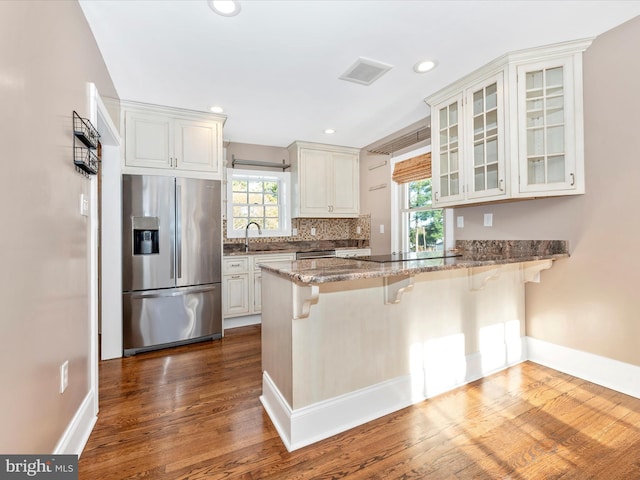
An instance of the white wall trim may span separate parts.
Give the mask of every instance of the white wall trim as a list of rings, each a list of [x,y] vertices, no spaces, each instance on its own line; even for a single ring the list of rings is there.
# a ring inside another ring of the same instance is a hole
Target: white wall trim
[[[80,456],[87,442],[97,420],[97,416],[94,411],[94,407],[97,403],[97,394],[95,390],[91,390],[86,396],[80,406],[75,415],[55,447],[53,454],[74,454]]]
[[[261,324],[261,314],[255,314],[253,315],[247,315],[235,317],[225,318],[223,320],[224,330],[253,325],[257,325]]]
[[[345,431],[458,387],[526,360],[526,344],[524,336],[521,340],[522,346],[522,356],[508,364],[506,363],[490,371],[483,371],[481,353],[466,355],[466,373],[464,379],[433,389],[425,384],[424,372],[419,371],[414,374],[398,377],[352,392],[294,410],[293,411],[267,373],[263,372],[263,391],[260,400],[288,451],[292,451]]]
[[[629,364],[601,356],[569,348],[530,337],[526,337],[527,341],[528,359],[533,362],[614,390],[640,399],[640,366]]]
[[[123,347],[122,335],[121,278],[121,260],[122,256],[121,247],[121,150],[122,140],[114,123],[99,93],[94,87],[94,104],[95,114],[94,124],[98,129],[101,136],[102,150],[102,219],[101,239],[102,247],[102,323],[101,327],[102,339],[101,352],[102,360],[122,357]],[[97,198],[92,199],[92,203],[97,205]]]

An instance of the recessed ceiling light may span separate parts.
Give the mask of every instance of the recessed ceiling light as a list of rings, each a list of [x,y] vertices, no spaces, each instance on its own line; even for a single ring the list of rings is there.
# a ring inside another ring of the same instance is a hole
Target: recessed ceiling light
[[[429,71],[435,67],[436,63],[433,61],[427,60],[429,61],[422,61],[415,64],[413,68],[416,73],[424,73]]]
[[[328,128],[330,129],[325,129],[324,132],[326,134],[333,134],[335,133],[335,129],[334,129]]]
[[[224,112],[224,110],[222,107],[218,106],[213,106],[210,108],[211,112],[219,114]]]
[[[240,4],[238,0],[208,0],[208,4],[211,9],[216,13],[223,16],[234,16],[238,14],[241,9]]]

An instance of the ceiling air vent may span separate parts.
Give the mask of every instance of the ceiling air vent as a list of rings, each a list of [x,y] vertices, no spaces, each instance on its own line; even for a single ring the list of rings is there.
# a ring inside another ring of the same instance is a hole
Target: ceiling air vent
[[[425,140],[430,140],[430,135],[431,133],[430,126],[424,126],[405,134],[397,138],[380,145],[374,146],[367,149],[368,152],[374,154],[383,154],[390,155],[405,148],[409,147]]]
[[[370,85],[394,66],[362,57],[359,57],[357,61],[350,67],[347,70],[344,74],[339,77],[340,79],[364,85]]]

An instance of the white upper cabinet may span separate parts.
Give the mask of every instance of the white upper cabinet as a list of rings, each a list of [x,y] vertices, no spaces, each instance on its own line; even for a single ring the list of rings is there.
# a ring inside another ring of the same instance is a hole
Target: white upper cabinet
[[[432,163],[433,193],[434,205],[441,205],[458,202],[464,200],[463,186],[464,178],[464,172],[461,166],[461,151],[460,136],[462,132],[462,110],[463,98],[461,93],[432,108]]]
[[[581,56],[577,55],[525,65],[517,65],[518,128],[520,170],[519,193],[572,194],[584,193],[584,172],[583,149]]]
[[[506,54],[426,99],[431,108],[433,193],[433,205],[440,207],[544,196],[579,194],[584,193],[583,121],[582,106],[582,53],[590,44],[591,40],[582,40]]]
[[[122,102],[125,137],[125,150],[124,167],[125,173],[140,173],[150,172],[217,179],[221,178],[222,150],[222,128],[225,118],[216,115],[129,102]]]
[[[314,217],[318,218],[357,217],[359,213],[359,149],[347,147],[342,147],[304,142],[296,142],[288,147],[292,168],[293,198],[293,217]]]
[[[506,196],[505,167],[505,111],[503,89],[503,74],[499,73],[467,90],[465,97],[465,109],[469,110],[469,114],[465,116],[468,122],[465,131],[469,132],[465,140],[464,150],[469,152],[469,164],[468,171],[470,175],[466,190],[467,198],[474,199],[500,199]]]
[[[507,196],[507,188],[505,162],[505,112],[503,79],[504,73],[500,71],[465,88],[457,94],[432,107],[432,148],[433,204],[440,207],[482,201],[500,200]]]

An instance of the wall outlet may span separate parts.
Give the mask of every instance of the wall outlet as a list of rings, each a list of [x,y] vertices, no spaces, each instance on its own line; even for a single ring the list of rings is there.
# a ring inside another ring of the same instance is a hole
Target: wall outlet
[[[316,229],[315,227],[311,227],[310,232],[311,235],[314,236],[316,235]]]
[[[68,386],[68,361],[67,359],[60,367],[60,390],[59,390],[62,395]]]
[[[491,213],[485,213],[484,216],[484,226],[487,227],[492,227],[493,219],[493,214]]]
[[[360,226],[357,226],[356,229],[356,234],[361,234],[361,230],[362,230]]]
[[[380,224],[379,229],[380,234],[384,234],[385,229],[384,228],[384,224]]]
[[[297,228],[293,228],[292,231],[292,236],[297,236],[298,234],[298,230]]]
[[[457,216],[456,220],[457,222],[457,228],[464,228],[464,217],[462,216]]]

